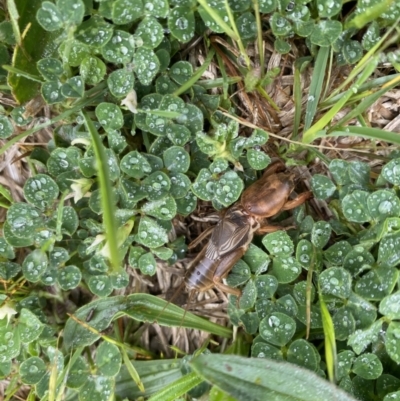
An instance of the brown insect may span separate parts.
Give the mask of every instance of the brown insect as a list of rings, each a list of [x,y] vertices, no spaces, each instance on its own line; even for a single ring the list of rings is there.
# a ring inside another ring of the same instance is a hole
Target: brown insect
[[[200,236],[200,240],[212,233],[207,244],[194,260],[185,276],[184,284],[189,292],[189,304],[193,294],[206,291],[212,288],[216,287],[226,293],[241,296],[241,290],[227,286],[222,281],[229,273],[235,264],[246,252],[255,234],[263,234],[283,229],[282,227],[268,225],[266,219],[273,216],[282,211],[291,209],[303,203],[311,197],[311,192],[306,192],[291,200],[288,199],[295,186],[294,182],[295,174],[282,172],[285,168],[284,164],[279,161],[273,163],[264,173],[260,179],[248,187],[243,193],[239,201],[227,209],[215,227]],[[199,239],[195,239],[194,244],[200,243]]]

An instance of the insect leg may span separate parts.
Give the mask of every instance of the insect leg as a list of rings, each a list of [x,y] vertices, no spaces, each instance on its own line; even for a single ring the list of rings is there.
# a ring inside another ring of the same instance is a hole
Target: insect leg
[[[192,249],[195,247],[203,240],[211,234],[215,227],[213,226],[211,226],[208,228],[195,239],[188,245],[188,249]]]
[[[262,235],[268,233],[270,233],[281,230],[285,231],[286,230],[293,229],[296,227],[294,226],[287,226],[285,227],[281,226],[269,225],[265,225],[261,227],[254,233],[257,235]]]
[[[249,246],[245,247],[241,247],[236,250],[231,252],[222,258],[216,270],[213,278],[213,282],[215,286],[224,292],[230,294],[234,295],[238,297],[241,295],[241,290],[234,288],[228,286],[222,283],[222,279],[226,277],[231,270],[235,264],[244,254]]]
[[[282,208],[281,211],[288,210],[292,209],[300,205],[313,196],[311,191],[307,191],[299,195],[295,198],[286,202]]]

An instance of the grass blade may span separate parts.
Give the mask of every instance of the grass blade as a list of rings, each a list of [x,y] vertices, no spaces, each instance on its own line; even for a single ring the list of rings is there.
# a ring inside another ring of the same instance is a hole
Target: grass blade
[[[319,102],[325,75],[326,66],[330,51],[330,47],[323,47],[319,49],[319,51],[315,63],[313,76],[311,81],[310,88],[307,105],[306,107],[304,133],[308,130],[311,125],[316,113],[317,106]]]
[[[321,294],[320,294],[319,298],[321,311],[322,321],[324,334],[325,348],[325,353],[327,369],[329,379],[332,383],[336,382],[337,355],[336,349],[336,345],[335,332],[333,323],[332,318]]]
[[[203,379],[199,377],[197,373],[193,372],[186,375],[181,378],[170,384],[160,391],[148,399],[148,401],[172,401],[181,396],[193,388],[197,385],[204,381]]]
[[[101,196],[101,201],[103,213],[103,224],[109,252],[109,256],[113,271],[117,271],[120,267],[120,260],[118,251],[117,234],[117,230],[116,223],[114,218],[116,211],[114,206],[113,193],[111,182],[109,178],[109,171],[107,163],[106,164],[107,159],[104,148],[99,135],[92,121],[87,114],[83,112],[82,114],[84,118],[86,126],[91,136],[93,146],[96,158],[96,163],[98,171],[99,184]]]

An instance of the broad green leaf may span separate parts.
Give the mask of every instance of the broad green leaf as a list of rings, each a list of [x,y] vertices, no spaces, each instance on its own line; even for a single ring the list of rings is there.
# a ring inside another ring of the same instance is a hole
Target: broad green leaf
[[[37,20],[42,27],[47,31],[55,31],[62,28],[64,19],[62,14],[58,7],[52,3],[48,1],[44,1],[41,6],[37,13]]]
[[[275,312],[268,315],[260,321],[260,334],[263,339],[274,345],[279,346],[283,346],[287,344],[293,336],[295,332],[296,328],[296,324],[294,320],[286,314],[278,312]]]
[[[329,261],[332,265],[342,265],[346,256],[352,251],[352,248],[348,241],[338,241],[326,250],[324,252],[324,258]]]
[[[370,353],[364,353],[359,356],[354,360],[352,370],[354,373],[363,378],[369,380],[377,379],[382,374],[383,368],[382,364],[377,355]]]
[[[292,34],[292,27],[290,21],[284,17],[284,16],[277,12],[276,12],[271,15],[270,22],[272,31],[275,36],[281,36],[285,37],[290,35],[291,32]]]
[[[26,279],[32,282],[37,282],[45,271],[48,265],[48,259],[46,253],[39,249],[36,249],[26,256],[22,264],[22,273]]]
[[[107,275],[99,275],[95,276],[91,276],[87,282],[89,288],[92,293],[100,297],[106,297],[111,293],[113,289],[110,277]]]
[[[339,298],[345,299],[349,298],[351,292],[352,280],[350,274],[344,269],[340,267],[332,267],[322,272],[319,277],[319,286],[322,293],[332,295]]]
[[[396,292],[383,298],[379,306],[379,311],[382,315],[387,317],[389,319],[400,319],[400,292]]]
[[[347,161],[340,159],[335,159],[331,161],[329,165],[329,169],[336,183],[340,185],[345,185],[350,183],[349,171],[349,164]]]
[[[277,7],[277,0],[259,0],[259,9],[261,13],[263,13],[267,14],[273,12]]]
[[[139,81],[144,85],[149,85],[159,71],[160,63],[158,59],[153,50],[142,47],[140,47],[136,52],[133,59],[134,65],[134,70],[136,74]]]
[[[170,10],[169,7],[168,0],[153,0],[150,2],[145,2],[144,7],[144,13],[147,15],[151,15],[155,17],[162,18],[166,18]]]
[[[239,34],[242,39],[252,39],[256,37],[257,33],[257,29],[256,20],[254,14],[250,12],[245,12],[240,14],[236,21],[237,26]]]
[[[197,199],[196,195],[194,195],[192,191],[188,191],[188,192],[184,197],[177,199],[176,198],[177,209],[177,213],[183,215],[183,216],[187,216],[193,212],[196,209],[197,205]]]
[[[122,158],[120,165],[121,170],[129,176],[133,178],[138,178],[138,179],[143,177],[151,172],[151,167],[149,163],[144,156],[137,151],[130,152]]]
[[[313,344],[303,339],[297,339],[291,343],[288,349],[287,354],[287,361],[289,362],[316,372],[319,368],[320,356],[317,350]]]
[[[100,345],[97,349],[95,360],[96,362],[96,366],[99,371],[99,373],[109,377],[115,376],[119,372],[121,365],[121,354],[117,346],[111,343],[104,341]]]
[[[379,337],[379,334],[382,328],[382,321],[375,321],[369,328],[365,330],[356,330],[353,334],[349,336],[348,345],[351,346],[356,354],[361,354],[368,346],[368,345],[377,341]]]
[[[276,401],[337,401],[339,397],[341,401],[355,401],[352,397],[324,379],[306,370],[291,364],[264,359],[250,359],[243,357],[227,355],[200,355],[192,360],[190,364],[194,370],[207,380],[228,393],[239,401],[257,401],[270,399]]]
[[[21,374],[21,379],[23,383],[32,385],[33,384],[37,384],[43,377],[47,370],[46,366],[44,362],[41,358],[34,356],[36,357],[31,357],[23,361],[20,366],[19,371],[20,376]]]
[[[356,323],[355,319],[349,308],[345,306],[337,310],[332,319],[333,321],[335,336],[336,339],[342,341],[346,340],[349,336],[355,332]]]
[[[79,284],[81,280],[82,276],[80,269],[76,266],[72,265],[67,265],[69,266],[62,267],[58,272],[57,276],[57,280],[61,288],[65,291],[67,291],[76,288]]]
[[[152,276],[156,273],[157,266],[156,261],[152,253],[151,252],[147,252],[140,256],[138,260],[138,266],[142,274]]]
[[[310,36],[311,43],[322,47],[326,47],[330,46],[337,40],[341,33],[343,28],[341,22],[333,20],[321,20],[318,24],[314,26],[314,28]]]
[[[370,214],[374,219],[381,220],[385,219],[386,217],[399,216],[400,214],[400,203],[399,199],[396,194],[390,191],[386,190],[377,190],[369,195],[367,199],[368,210]]]
[[[84,82],[81,76],[76,76],[68,79],[61,87],[61,93],[64,97],[69,98],[79,98],[83,97],[84,93]]]
[[[324,200],[330,197],[335,193],[336,189],[336,187],[331,180],[327,177],[319,174],[316,174],[312,176],[311,183],[311,187],[313,192],[318,199],[320,199]]]
[[[161,171],[157,171],[146,177],[142,182],[142,190],[147,194],[147,199],[152,200],[160,200],[164,198],[170,190],[171,186],[171,181],[167,174]]]
[[[248,309],[253,307],[257,297],[257,293],[254,281],[253,280],[249,280],[246,285],[242,291],[242,294],[239,300],[239,305],[240,309]]]
[[[280,361],[284,360],[284,358],[281,349],[278,348],[272,345],[268,344],[264,342],[258,341],[257,343],[253,341],[253,344],[251,352],[251,356],[257,358],[265,358],[272,359]]]
[[[52,206],[58,197],[59,193],[59,189],[55,181],[49,176],[45,174],[38,174],[33,177],[28,178],[24,186],[24,195],[28,202],[32,203],[35,206],[43,210]]]
[[[169,175],[171,182],[170,194],[176,199],[179,199],[184,197],[188,192],[190,188],[191,184],[190,180],[187,175],[177,172],[179,173],[170,173]]]
[[[327,222],[319,221],[314,224],[311,234],[311,241],[314,245],[317,248],[322,249],[328,242],[330,238],[332,229],[331,228],[330,224]]]
[[[79,401],[89,401],[93,400],[102,401],[108,401],[113,389],[114,382],[112,378],[100,375],[93,376],[89,375],[86,381],[83,385],[79,390]]]
[[[156,248],[165,244],[168,240],[167,231],[162,227],[153,219],[145,216],[140,219],[137,237],[137,241],[141,244],[148,247],[152,248]]]
[[[280,284],[283,284],[293,282],[300,274],[302,270],[302,266],[293,256],[280,255],[273,258],[273,262],[271,274],[275,276]]]
[[[271,161],[270,157],[260,150],[258,149],[248,149],[246,154],[247,160],[251,168],[255,169],[256,170],[262,170],[266,168],[270,163]]]
[[[64,21],[68,24],[77,26],[81,24],[85,13],[85,3],[81,0],[56,0],[56,4],[62,15]]]
[[[249,247],[244,256],[243,259],[247,264],[250,268],[252,273],[258,276],[266,271],[270,262],[269,256],[261,249],[254,245],[255,244],[250,244]]]
[[[78,388],[82,386],[85,382],[90,372],[89,367],[85,359],[80,355],[72,365],[68,372],[67,383],[68,388]]]
[[[103,46],[110,40],[113,34],[113,26],[105,21],[101,17],[94,15],[88,20],[83,22],[79,27],[76,34],[76,38],[83,43],[91,47],[101,48]],[[82,62],[86,59],[91,59],[88,57],[84,59],[83,58]]]
[[[19,332],[14,328],[12,324],[9,324],[7,318],[2,318],[4,319],[0,319],[0,342],[2,349],[0,356],[0,363],[2,364],[9,360],[13,359],[20,354],[21,348],[21,341],[19,337]]]
[[[180,41],[184,43],[188,42],[194,35],[195,27],[195,17],[193,12],[190,7],[180,6],[173,8],[170,12],[168,19],[168,26],[173,36]]]
[[[394,321],[389,323],[388,328],[386,332],[385,342],[386,350],[388,354],[393,361],[398,364],[400,363],[400,322]]]
[[[388,267],[380,266],[364,275],[357,281],[354,289],[357,294],[368,300],[380,300],[391,293],[397,281],[399,276],[399,272],[396,268],[392,267]]]
[[[130,62],[134,54],[134,42],[132,36],[128,32],[120,30],[115,30],[111,38],[101,49],[101,54],[105,60],[115,64],[125,64]]]
[[[111,130],[117,130],[123,127],[123,116],[121,110],[116,104],[103,102],[98,104],[95,110],[96,116],[101,125],[103,126],[106,131]]]
[[[340,380],[350,374],[353,361],[354,361],[355,355],[352,351],[348,350],[344,350],[344,351],[339,352],[337,356],[337,380]]]
[[[378,263],[383,266],[388,267],[393,267],[397,266],[400,262],[400,255],[398,251],[400,244],[400,233],[398,232],[390,235],[385,236],[381,241],[379,245],[378,256]]]
[[[275,255],[290,255],[294,252],[294,247],[293,243],[291,239],[286,232],[282,231],[278,231],[267,235],[263,237],[262,241],[265,247],[266,247],[270,254]]]
[[[356,190],[350,194],[345,196],[342,201],[342,209],[345,217],[350,221],[360,223],[364,223],[370,221],[372,218],[369,211],[367,207],[367,199],[369,194],[364,191]]]
[[[90,85],[95,85],[102,81],[106,73],[106,66],[103,61],[98,58],[94,56],[88,56],[82,60],[80,67],[80,74],[86,83]]]
[[[193,68],[192,64],[186,61],[179,61],[175,63],[170,67],[170,69],[169,74],[171,78],[179,84],[182,85],[192,77],[193,73]]]
[[[13,134],[13,126],[9,118],[4,115],[0,115],[0,138],[2,139],[6,139]]]
[[[43,97],[47,104],[53,104],[62,102],[65,98],[61,92],[62,83],[58,81],[52,81],[48,82],[45,82],[42,84],[41,91]]]
[[[64,72],[63,66],[60,60],[53,58],[46,58],[39,60],[37,63],[37,67],[42,76],[48,81],[56,81]]]
[[[184,148],[177,146],[173,146],[166,150],[163,154],[164,165],[169,171],[177,173],[185,173],[189,169],[190,161],[190,156],[188,152]]]
[[[133,89],[134,85],[134,74],[126,69],[120,69],[114,71],[110,73],[107,79],[107,84],[111,94],[117,98],[121,98],[128,95]]]
[[[112,9],[112,19],[114,23],[118,25],[123,25],[135,21],[144,15],[144,11],[143,4],[142,0],[117,0],[113,2]]]
[[[339,13],[342,7],[342,1],[340,0],[318,0],[317,5],[318,13],[321,18],[329,18],[333,17]]]
[[[397,186],[400,185],[400,158],[397,158],[392,160],[383,167],[382,170],[381,174],[383,178],[392,184]]]
[[[156,18],[152,17],[145,17],[140,23],[136,29],[135,36],[140,38],[143,42],[143,46],[150,49],[154,49],[160,44],[164,37],[164,30],[161,24],[157,20]]]
[[[307,301],[307,297],[309,297],[310,301],[313,302],[315,298],[315,287],[311,285],[309,285],[305,280],[299,282],[295,284],[293,291],[293,295],[299,305],[305,305]],[[307,294],[307,288],[310,287],[309,292],[309,294]]]

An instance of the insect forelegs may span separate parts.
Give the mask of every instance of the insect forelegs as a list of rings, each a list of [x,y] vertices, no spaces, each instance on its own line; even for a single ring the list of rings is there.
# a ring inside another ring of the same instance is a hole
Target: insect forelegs
[[[302,193],[295,198],[288,201],[284,204],[281,210],[282,211],[289,210],[294,208],[302,204],[307,200],[313,196],[311,191],[306,192]]]

